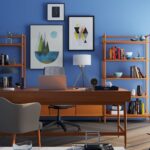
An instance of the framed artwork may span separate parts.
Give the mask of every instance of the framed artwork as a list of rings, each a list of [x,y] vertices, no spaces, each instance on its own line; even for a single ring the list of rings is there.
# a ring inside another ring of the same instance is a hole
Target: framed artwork
[[[61,25],[31,25],[30,28],[30,68],[33,69],[43,69],[44,67],[51,66],[63,66],[63,26]]]
[[[63,21],[64,19],[64,4],[47,4],[47,20],[54,21]]]
[[[94,16],[69,16],[69,50],[94,50]]]

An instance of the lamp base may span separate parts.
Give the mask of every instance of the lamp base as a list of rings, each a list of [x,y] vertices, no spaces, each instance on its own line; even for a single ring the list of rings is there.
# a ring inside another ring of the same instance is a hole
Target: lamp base
[[[77,87],[76,86],[80,79],[82,79],[82,86],[85,87],[85,78],[88,82],[88,80],[84,72],[84,66],[79,66],[80,72],[80,73],[77,77],[73,85],[73,87]]]

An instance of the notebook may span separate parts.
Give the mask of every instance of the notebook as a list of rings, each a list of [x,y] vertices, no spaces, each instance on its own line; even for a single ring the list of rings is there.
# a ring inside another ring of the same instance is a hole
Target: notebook
[[[66,76],[64,75],[43,75],[39,77],[39,89],[55,90],[66,90],[67,88],[67,83]]]

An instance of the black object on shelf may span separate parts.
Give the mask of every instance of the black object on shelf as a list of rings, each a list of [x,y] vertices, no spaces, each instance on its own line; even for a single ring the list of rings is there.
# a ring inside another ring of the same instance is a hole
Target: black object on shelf
[[[143,110],[144,111],[142,107],[142,102],[143,104],[142,100],[141,100],[137,98],[136,101],[131,101],[129,102],[128,111],[129,114],[142,114]]]
[[[23,89],[24,89],[24,78],[21,78],[21,84],[20,88]]]
[[[95,90],[118,90],[120,88],[116,86],[107,87],[105,86],[95,86]]]
[[[9,56],[5,54],[0,54],[0,65],[8,65],[9,63]]]
[[[12,81],[12,77],[10,77],[12,76],[8,77],[8,85],[9,87],[13,87]]]
[[[88,144],[84,145],[84,150],[114,150],[113,146],[110,144]]]
[[[91,80],[91,84],[94,89],[95,89],[96,85],[97,85],[98,81],[96,78],[92,78]]]
[[[137,94],[138,96],[142,96],[142,89],[140,85],[137,85]]]

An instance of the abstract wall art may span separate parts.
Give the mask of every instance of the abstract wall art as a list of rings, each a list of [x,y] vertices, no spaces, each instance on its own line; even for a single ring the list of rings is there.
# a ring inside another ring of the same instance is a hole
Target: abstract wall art
[[[69,50],[94,50],[94,16],[69,16]]]
[[[63,66],[63,26],[61,25],[31,25],[30,28],[30,68],[33,69],[42,69],[47,66]]]
[[[61,21],[62,20],[63,22],[64,18],[64,4],[47,4],[47,20],[54,21]]]

